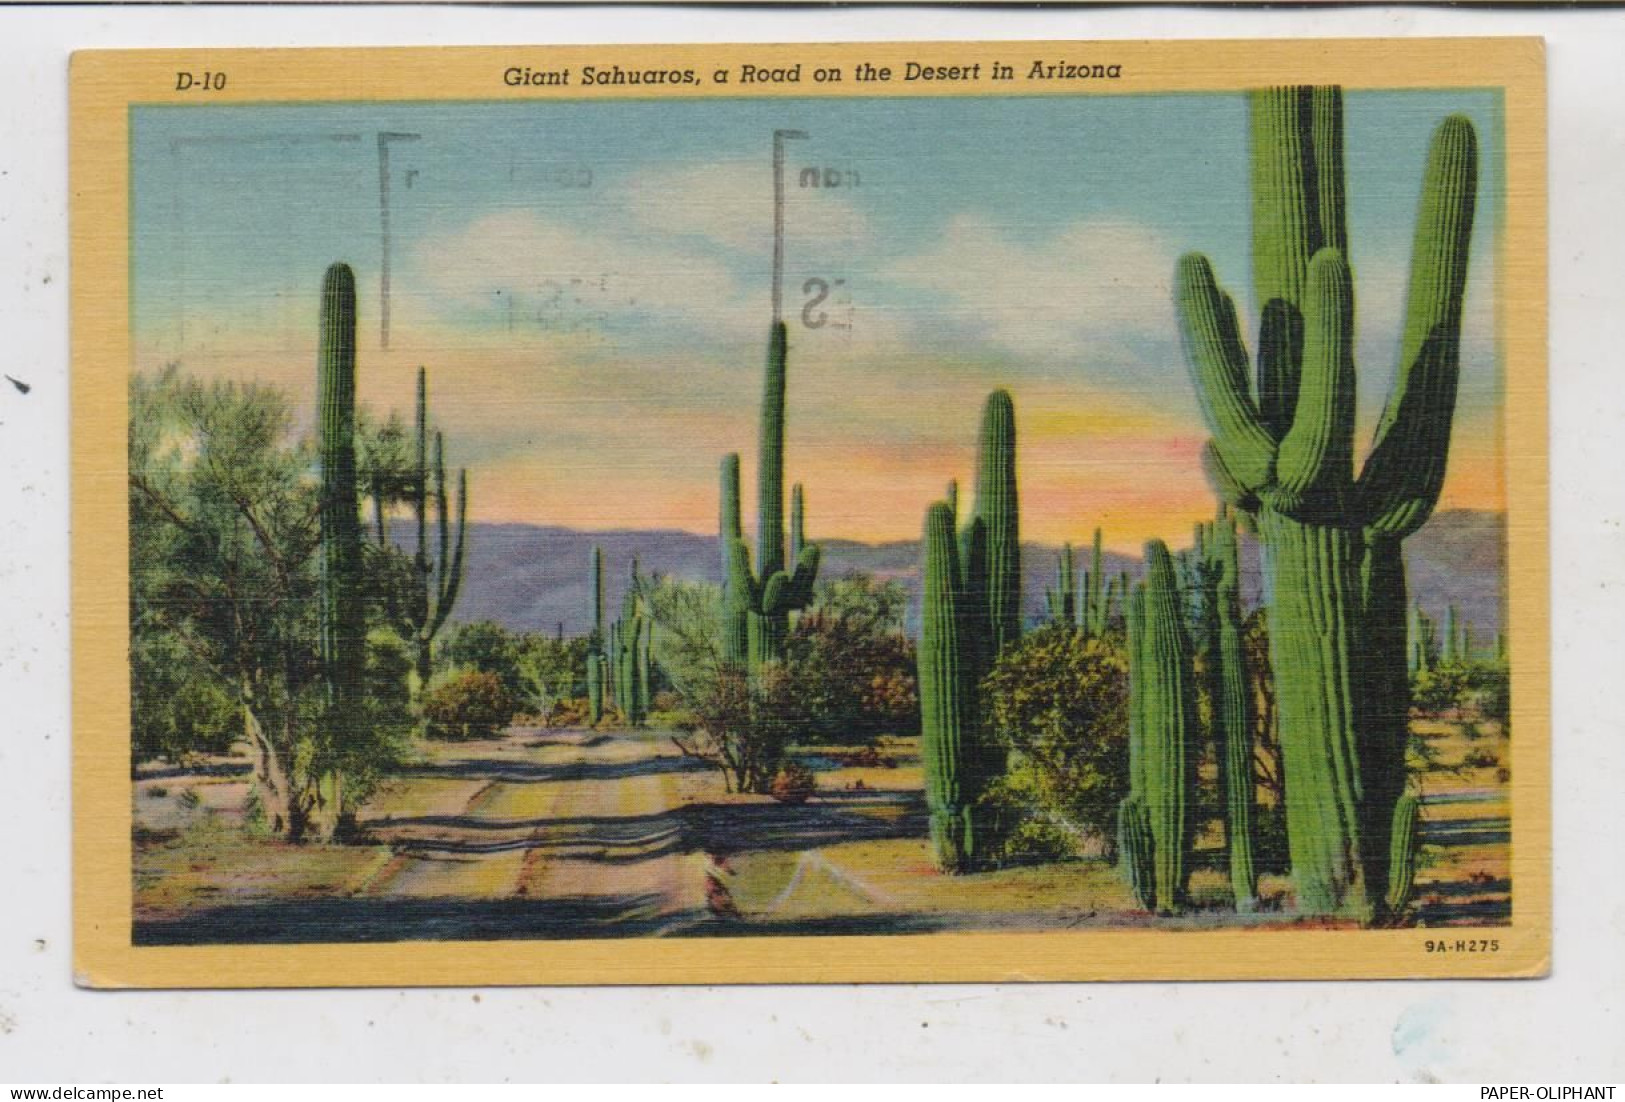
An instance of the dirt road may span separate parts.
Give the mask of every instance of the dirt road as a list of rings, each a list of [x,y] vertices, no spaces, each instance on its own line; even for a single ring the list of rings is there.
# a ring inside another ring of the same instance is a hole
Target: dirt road
[[[434,746],[432,758],[411,769],[375,802],[363,824],[374,838],[393,847],[396,856],[356,891],[359,898],[409,900],[525,900],[561,902],[570,916],[592,915],[640,934],[675,932],[705,918],[704,857],[684,850],[676,779],[694,766],[663,739],[639,732],[602,733],[518,728],[498,740]]]

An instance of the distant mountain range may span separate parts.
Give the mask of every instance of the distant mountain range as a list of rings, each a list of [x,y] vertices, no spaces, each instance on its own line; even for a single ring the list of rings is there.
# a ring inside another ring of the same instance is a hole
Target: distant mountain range
[[[634,555],[644,573],[661,573],[692,580],[720,582],[722,566],[718,538],[671,530],[587,531],[513,524],[470,524],[467,539],[467,576],[452,619],[461,622],[490,619],[516,630],[582,634],[589,628],[588,567],[592,547],[603,547],[607,614],[616,615]],[[1502,625],[1505,581],[1505,522],[1502,513],[1457,510],[1436,514],[1422,530],[1405,542],[1411,596],[1441,623],[1446,605],[1455,604],[1480,639],[1489,640]],[[921,557],[918,540],[868,544],[845,540],[823,540],[822,579],[860,571],[901,581],[911,592],[911,608],[918,608]],[[1044,615],[1044,589],[1054,583],[1059,548],[1028,542],[1023,545],[1024,602],[1030,618]],[[1256,544],[1245,538],[1242,544],[1243,585],[1249,605],[1258,602],[1260,590]],[[1105,558],[1109,574],[1124,570],[1140,575],[1141,560],[1107,551]],[[1087,563],[1087,548],[1079,543],[1076,562],[1079,578]]]

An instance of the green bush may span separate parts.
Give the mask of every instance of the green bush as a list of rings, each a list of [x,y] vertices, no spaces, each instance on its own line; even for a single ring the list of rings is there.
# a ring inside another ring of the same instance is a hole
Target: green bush
[[[1430,669],[1417,672],[1411,679],[1411,697],[1412,707],[1423,715],[1437,717],[1461,707],[1467,687],[1467,671],[1463,665],[1455,663],[1442,663]]]
[[[727,668],[704,685],[691,701],[692,726],[685,724],[672,739],[684,754],[705,762],[722,772],[729,790],[745,793],[768,794],[784,762],[787,748],[808,730],[806,716],[792,677],[777,662],[764,666],[754,678],[741,671]]]
[[[807,738],[842,745],[872,741],[884,734],[909,735],[919,732],[919,702],[913,642],[901,630],[907,593],[899,583],[878,581],[858,572],[820,585],[812,608],[798,617],[787,640],[785,662],[808,727]]]
[[[496,674],[469,670],[456,675],[424,695],[423,710],[429,736],[433,738],[466,740],[493,737],[510,721],[516,710],[515,703]]]
[[[1068,625],[1050,624],[1031,632],[1003,651],[982,685],[982,702],[989,730],[1010,754],[1009,782],[994,789],[1003,803],[1007,846],[1019,846],[1021,838],[1032,838],[1039,848],[1054,846],[1057,829],[1078,852],[1087,838],[1108,850],[1115,832],[1117,807],[1128,791],[1128,671],[1125,656],[1113,639],[1089,639]]]
[[[242,709],[196,661],[176,637],[157,634],[134,636],[130,650],[132,673],[131,685],[132,765],[159,757],[181,765],[197,756],[228,753],[233,743],[244,736]]]
[[[1510,723],[1510,674],[1506,663],[1498,661],[1480,661],[1472,664],[1467,671],[1467,683],[1464,703],[1484,719],[1497,721],[1505,726]]]

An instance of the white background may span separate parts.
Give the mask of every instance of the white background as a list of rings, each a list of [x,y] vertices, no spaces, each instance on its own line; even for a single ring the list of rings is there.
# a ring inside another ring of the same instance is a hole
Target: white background
[[[1625,730],[1617,704],[1625,684],[1625,506],[1625,12],[1400,10],[862,10],[858,9],[201,8],[0,8],[0,370],[33,385],[26,397],[0,381],[0,1083],[418,1080],[742,1079],[1445,1080],[1564,1082],[1624,1078],[1625,879]],[[1550,85],[1552,414],[1556,947],[1548,981],[652,989],[542,989],[113,993],[78,990],[71,984],[68,652],[67,59],[83,47],[1277,36],[1533,34],[1547,37]]]

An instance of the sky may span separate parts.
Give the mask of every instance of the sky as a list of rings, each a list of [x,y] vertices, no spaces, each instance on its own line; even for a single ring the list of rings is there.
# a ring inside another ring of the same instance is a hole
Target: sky
[[[980,404],[993,387],[1010,389],[1017,413],[1023,537],[1049,542],[1083,538],[1099,524],[1109,546],[1128,552],[1153,535],[1176,540],[1214,509],[1198,460],[1205,433],[1180,349],[1170,286],[1176,259],[1187,250],[1207,253],[1255,334],[1257,307],[1250,299],[1245,99],[1239,95],[1161,95],[147,107],[132,110],[132,330],[136,371],[177,363],[198,375],[273,383],[293,395],[302,429],[313,420],[318,294],[326,265],[343,259],[358,275],[360,401],[372,411],[410,413],[417,366],[428,368],[432,420],[445,432],[448,463],[469,468],[472,519],[590,528],[717,530],[717,464],[726,451],[742,453],[746,503],[754,502],[757,422],[771,301],[773,131],[804,131],[786,144],[784,311],[789,330],[786,472],[806,486],[809,536],[874,541],[917,537],[925,509],[952,477],[970,485]],[[1501,232],[1502,149],[1498,90],[1349,93],[1345,107],[1351,262],[1356,276],[1361,447],[1393,382],[1413,222],[1429,134],[1445,113],[1466,113],[1481,136],[1480,193],[1468,285],[1461,389],[1442,507],[1501,509],[1504,495],[1493,250]],[[379,135],[388,152],[389,343],[382,347],[384,244]]]

